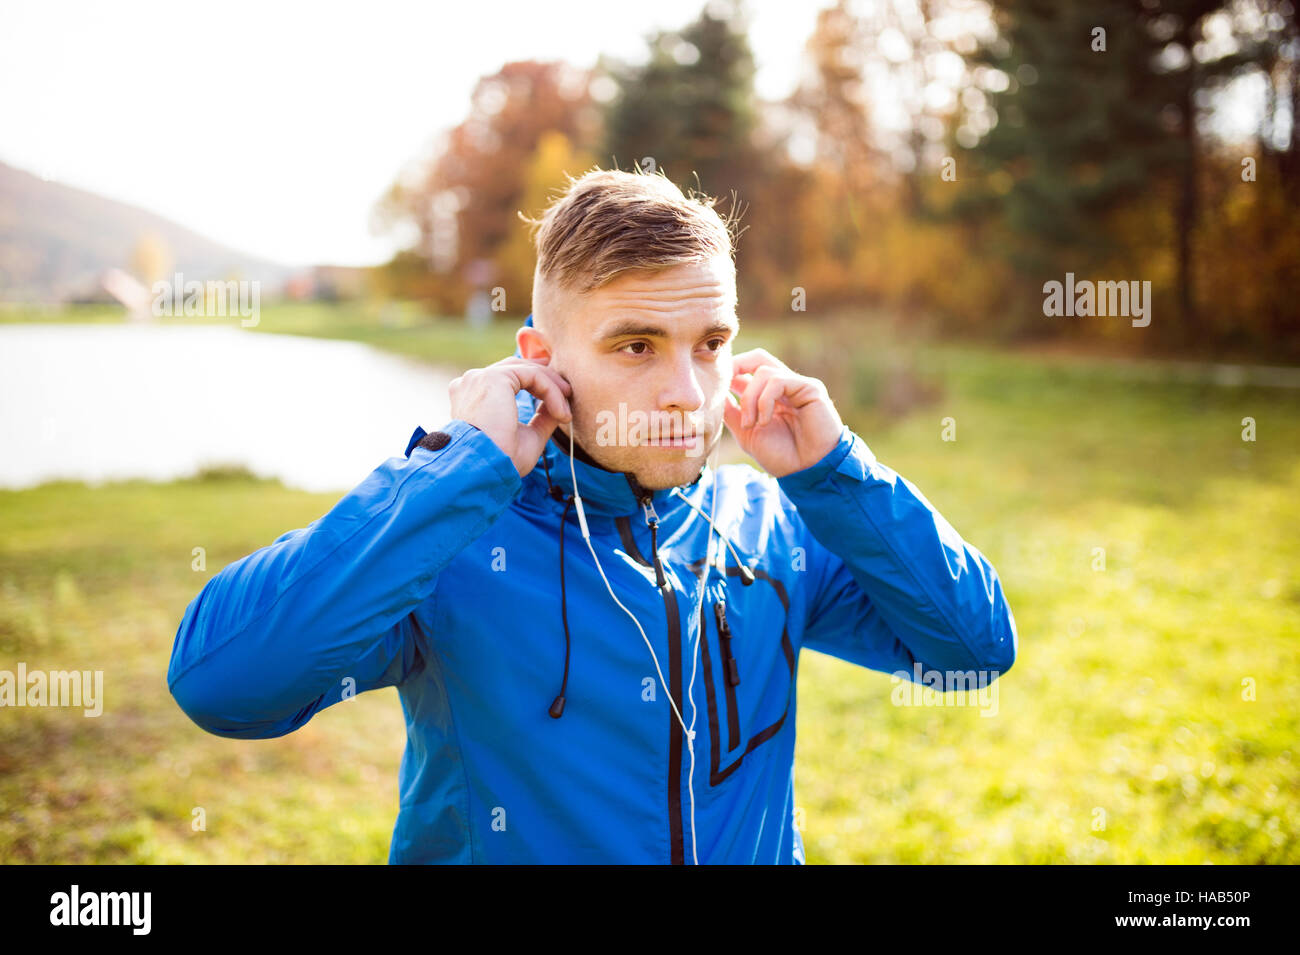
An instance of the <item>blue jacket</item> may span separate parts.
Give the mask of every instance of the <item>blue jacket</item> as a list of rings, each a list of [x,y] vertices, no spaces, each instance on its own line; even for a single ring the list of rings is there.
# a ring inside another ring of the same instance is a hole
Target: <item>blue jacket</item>
[[[554,439],[525,478],[488,436],[463,420],[452,420],[431,436],[417,428],[405,455],[387,459],[320,519],[227,566],[190,602],[176,636],[167,683],[180,708],[202,729],[229,738],[270,738],[296,731],[323,709],[369,689],[397,686],[408,727],[389,862],[803,863],[803,846],[794,813],[795,692],[800,651],[809,648],[913,681],[936,670],[946,688],[974,687],[973,670],[993,680],[1015,661],[1018,635],[997,574],[909,482],[881,463],[846,425],[835,449],[809,468],[777,480],[747,465],[706,466],[695,481],[678,489],[642,493],[629,474],[601,469],[579,449],[573,463],[599,571],[573,509],[568,443]],[[715,496],[713,558],[700,593],[709,522]],[[608,592],[600,570],[653,647],[662,678],[638,627]],[[530,420],[535,400],[525,391],[516,397],[521,421]],[[690,745],[662,684],[695,737]]]

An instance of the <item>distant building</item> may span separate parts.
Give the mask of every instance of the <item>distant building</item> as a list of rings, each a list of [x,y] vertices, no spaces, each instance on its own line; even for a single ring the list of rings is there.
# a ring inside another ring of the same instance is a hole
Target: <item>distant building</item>
[[[285,285],[285,296],[293,300],[302,301],[331,301],[352,300],[362,297],[369,290],[372,270],[367,267],[329,266],[314,266],[290,276]]]

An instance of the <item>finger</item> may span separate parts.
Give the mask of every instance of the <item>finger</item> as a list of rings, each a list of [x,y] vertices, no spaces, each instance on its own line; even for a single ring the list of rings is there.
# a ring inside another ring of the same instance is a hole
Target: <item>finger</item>
[[[747,427],[753,427],[756,422],[757,414],[757,401],[766,381],[776,371],[770,366],[761,366],[750,378],[740,400],[742,411],[742,426]]]
[[[572,395],[572,386],[565,377],[556,370],[545,365],[540,366],[543,373],[547,375],[557,382],[563,393],[567,396]]]
[[[548,440],[558,424],[558,419],[552,414],[547,406],[541,405],[538,409],[526,427],[536,438],[538,450]]]
[[[522,425],[517,435],[514,459],[522,474],[527,472],[523,469],[534,467],[541,454],[543,447],[557,426],[557,421],[545,405],[539,405],[534,415],[527,425]]]
[[[547,367],[551,356],[541,359],[530,359],[519,356],[511,356],[494,364],[513,367],[523,365],[539,369],[558,384],[566,396],[572,394],[572,386],[564,376],[554,369]]]
[[[563,394],[560,384],[551,376],[546,374],[547,370],[534,363],[513,366],[509,369],[519,383],[519,387],[527,390],[545,404],[558,421],[569,421],[571,416],[568,402]]]
[[[777,400],[785,394],[792,381],[788,378],[774,375],[769,377],[762,387],[756,400],[757,420],[757,426],[764,426],[771,421]]]
[[[763,367],[769,367],[779,370],[790,371],[783,363],[764,349],[756,348],[734,357],[733,362],[736,372],[748,372],[752,373]]]
[[[743,430],[741,420],[742,413],[740,403],[732,394],[728,393],[723,409],[724,422],[736,436]]]
[[[739,399],[743,394],[753,377],[750,373],[734,373],[729,384],[729,391]]]

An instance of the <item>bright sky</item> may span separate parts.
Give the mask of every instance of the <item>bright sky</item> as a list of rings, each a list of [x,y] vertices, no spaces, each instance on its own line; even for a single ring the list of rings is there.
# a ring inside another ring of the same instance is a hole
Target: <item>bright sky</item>
[[[248,2],[72,2],[65,0],[6,0],[0,8],[0,160],[45,177],[149,209],[226,245],[288,264],[372,264],[389,258],[394,241],[369,234],[371,208],[406,163],[423,152],[436,132],[463,120],[475,81],[513,59],[556,60],[590,67],[601,52],[625,59],[640,59],[649,31],[683,27],[697,16],[705,0],[656,0],[652,4],[603,0],[487,0],[411,3],[371,0],[363,4]],[[749,0],[759,96],[773,99],[789,93],[797,81],[801,54],[821,3]]]

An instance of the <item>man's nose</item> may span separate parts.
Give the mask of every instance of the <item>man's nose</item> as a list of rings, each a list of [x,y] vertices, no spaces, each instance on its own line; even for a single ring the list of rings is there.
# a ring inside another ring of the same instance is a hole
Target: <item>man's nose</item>
[[[704,406],[706,396],[699,380],[699,376],[691,356],[689,356],[673,365],[671,381],[660,393],[659,402],[661,409],[692,413]]]

